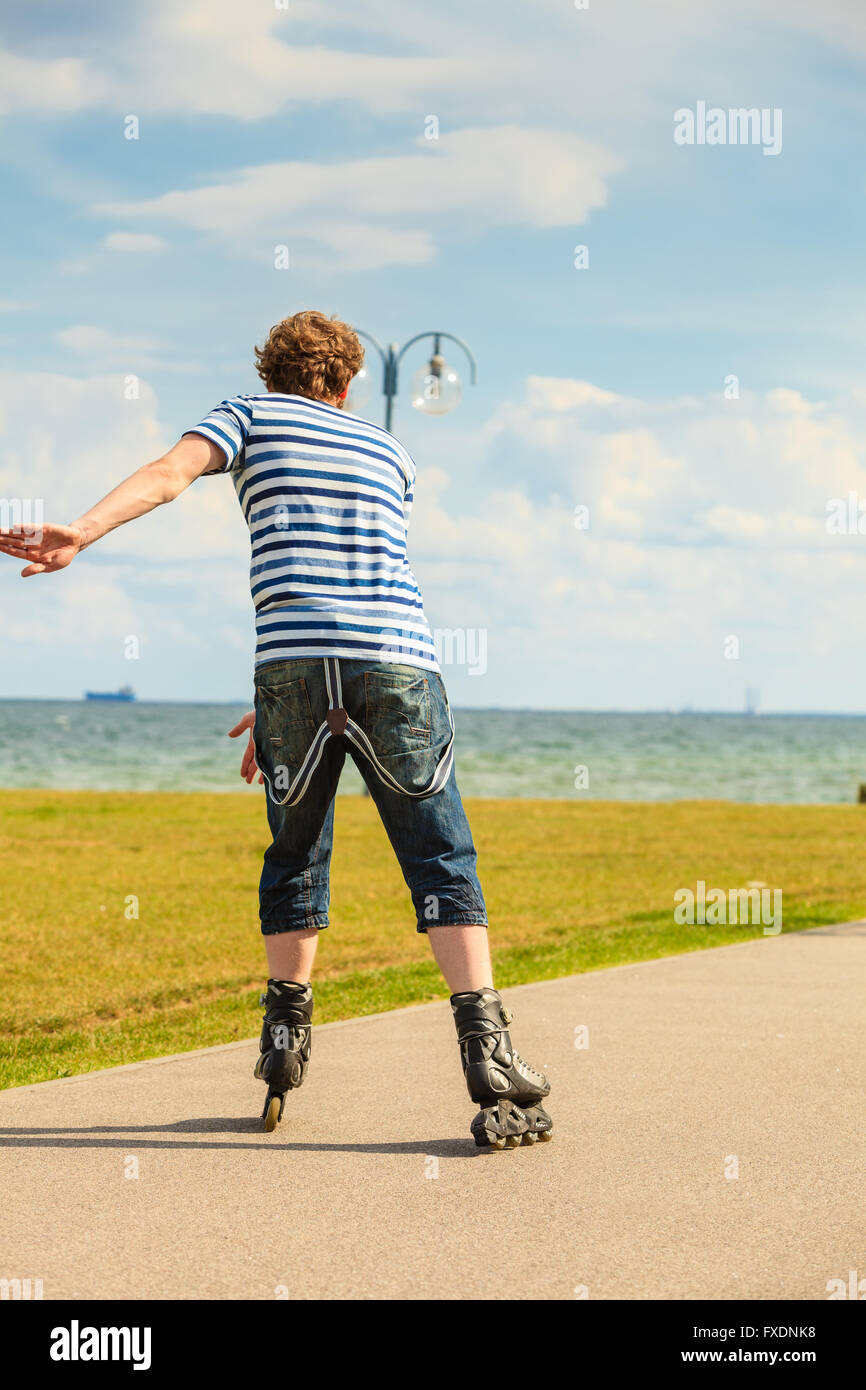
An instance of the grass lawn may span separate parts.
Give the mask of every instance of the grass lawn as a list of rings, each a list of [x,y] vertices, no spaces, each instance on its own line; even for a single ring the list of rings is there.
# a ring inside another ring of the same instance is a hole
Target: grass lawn
[[[3,880],[0,1086],[18,1085],[254,1036],[260,1029],[258,998],[266,974],[257,917],[257,880],[266,831],[261,795],[152,794],[0,790],[0,871]],[[855,806],[751,806],[716,802],[657,804],[508,800],[468,801],[493,932],[492,943],[500,987],[722,944],[761,934],[761,927],[683,927],[673,921],[673,892],[699,880],[728,890],[756,880],[784,891],[784,931],[866,915],[866,879],[862,867],[866,809]],[[338,799],[332,884],[332,926],[320,936],[315,1020],[325,1022],[448,996],[423,937],[416,934],[407,891],[371,801],[347,797]]]

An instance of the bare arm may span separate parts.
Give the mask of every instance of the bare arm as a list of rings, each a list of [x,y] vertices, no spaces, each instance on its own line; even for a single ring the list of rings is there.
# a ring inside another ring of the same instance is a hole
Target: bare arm
[[[205,473],[214,471],[224,463],[224,455],[214,443],[200,435],[190,434],[185,436],[162,457],[143,466],[122,482],[97,504],[70,525],[46,524],[35,530],[0,530],[0,552],[30,562],[22,572],[23,577],[65,568],[79,552],[119,526],[177,498],[195,479]]]

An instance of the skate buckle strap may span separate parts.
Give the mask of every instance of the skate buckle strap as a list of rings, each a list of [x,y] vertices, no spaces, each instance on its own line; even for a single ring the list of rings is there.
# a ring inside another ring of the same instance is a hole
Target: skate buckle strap
[[[324,666],[329,705],[325,718],[315,734],[302,763],[283,798],[276,797],[267,774],[257,759],[271,801],[280,806],[295,806],[301,801],[322,758],[326,742],[332,737],[344,736],[365,756],[385,788],[417,800],[425,799],[439,792],[446,784],[452,770],[454,729],[450,706],[448,710],[450,737],[430,780],[424,788],[416,791],[406,790],[380,761],[367,734],[351,717],[342,704],[342,689],[339,660],[335,657],[324,657]]]
[[[505,1028],[499,1029],[492,1027],[483,1031],[470,1033],[458,1034],[458,1041],[461,1043],[482,1038],[486,1038],[501,1037],[506,1030]]]
[[[496,1028],[491,1019],[485,1020],[490,1026],[480,1032],[463,1034],[460,1038],[460,1042],[485,1037],[501,1036],[513,1021],[514,1017],[513,1013],[507,1005],[500,1002],[499,1013],[503,1028]]]

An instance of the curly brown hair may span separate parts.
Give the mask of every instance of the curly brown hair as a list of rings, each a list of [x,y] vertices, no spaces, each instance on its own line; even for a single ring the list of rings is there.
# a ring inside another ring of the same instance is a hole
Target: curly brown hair
[[[321,312],[308,310],[297,313],[273,326],[264,347],[255,349],[258,373],[270,391],[338,402],[363,363],[364,350],[354,330],[335,316],[329,318]]]

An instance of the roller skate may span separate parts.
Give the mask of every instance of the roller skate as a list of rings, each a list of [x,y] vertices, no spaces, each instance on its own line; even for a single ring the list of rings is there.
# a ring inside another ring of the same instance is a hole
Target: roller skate
[[[456,1024],[463,1068],[470,1096],[481,1107],[470,1127],[477,1146],[498,1149],[528,1145],[552,1139],[552,1121],[539,1102],[550,1093],[550,1084],[545,1077],[526,1063],[513,1048],[508,1027],[514,1017],[493,988],[451,995],[451,1004]]]
[[[268,1090],[262,1115],[265,1131],[272,1132],[282,1117],[287,1092],[300,1086],[303,1082],[311,1051],[311,1023],[313,1000],[311,985],[269,979],[267,993],[260,997],[265,1009],[260,1045],[261,1053],[254,1070],[255,1078],[268,1082]]]

